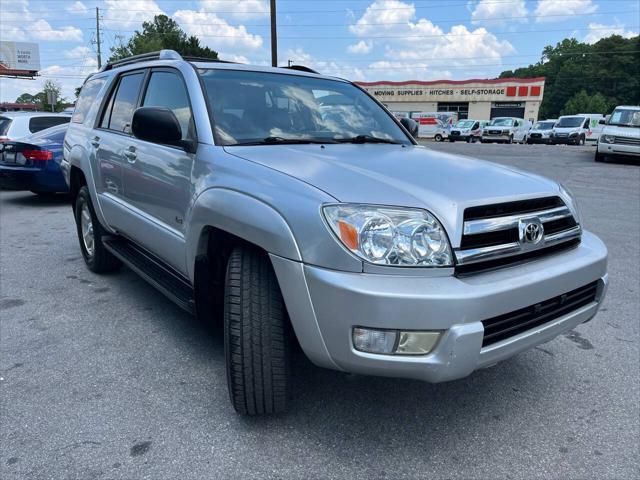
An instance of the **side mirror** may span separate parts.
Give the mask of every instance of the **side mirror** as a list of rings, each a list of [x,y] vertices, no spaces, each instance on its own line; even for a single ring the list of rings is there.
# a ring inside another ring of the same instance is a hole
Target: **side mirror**
[[[598,123],[601,125],[606,125],[606,119],[599,119]]]
[[[170,109],[163,107],[141,107],[135,110],[131,124],[131,130],[134,136],[141,140],[157,143],[170,145],[183,146],[181,126],[174,113]]]
[[[412,119],[404,117],[406,118],[400,118],[400,122],[407,131],[415,138],[417,137],[418,133],[418,126],[417,122]]]

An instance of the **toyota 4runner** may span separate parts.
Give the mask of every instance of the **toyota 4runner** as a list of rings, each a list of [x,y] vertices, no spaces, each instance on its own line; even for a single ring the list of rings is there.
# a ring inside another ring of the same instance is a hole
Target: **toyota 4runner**
[[[267,68],[189,59],[167,50],[111,63],[85,81],[65,140],[63,169],[70,187],[81,252],[89,269],[99,274],[126,264],[180,306],[206,320],[223,320],[227,380],[232,404],[238,412],[251,415],[285,411],[291,382],[289,354],[296,341],[315,365],[352,373],[420,379],[434,383],[457,379],[547,341],[595,316],[607,287],[607,249],[596,236],[583,229],[574,197],[554,181],[491,163],[437,152],[418,146],[400,122],[378,102],[352,82],[320,75],[304,67]]]

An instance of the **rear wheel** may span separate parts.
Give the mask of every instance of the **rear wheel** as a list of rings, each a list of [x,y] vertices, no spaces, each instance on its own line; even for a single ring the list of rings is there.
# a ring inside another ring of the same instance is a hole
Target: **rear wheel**
[[[441,142],[443,139],[442,135],[438,134],[437,133],[434,137],[434,140],[438,142]]]
[[[102,240],[106,234],[99,222],[96,216],[87,186],[83,186],[79,190],[75,200],[75,217],[78,236],[83,257],[88,268],[95,273],[102,273],[112,271],[116,269],[121,265],[120,261],[111,254],[104,246]]]
[[[272,414],[286,411],[290,385],[289,348],[289,326],[282,296],[272,267],[267,256],[256,250],[246,247],[238,247],[231,253],[227,267],[225,287],[224,318],[225,357],[228,387],[231,401],[237,413],[248,415]]]

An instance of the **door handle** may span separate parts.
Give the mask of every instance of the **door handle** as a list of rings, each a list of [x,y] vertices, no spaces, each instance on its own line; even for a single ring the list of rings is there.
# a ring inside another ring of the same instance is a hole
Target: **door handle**
[[[137,158],[137,155],[135,151],[135,147],[129,147],[129,149],[125,150],[124,153],[123,153],[129,163],[135,163]]]
[[[98,148],[100,144],[100,137],[96,136],[91,140],[91,144],[96,148]]]

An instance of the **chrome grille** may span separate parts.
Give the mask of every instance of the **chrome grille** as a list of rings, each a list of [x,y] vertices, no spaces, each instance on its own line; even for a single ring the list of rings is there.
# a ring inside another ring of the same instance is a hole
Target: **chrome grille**
[[[640,138],[631,137],[615,136],[614,137],[614,144],[625,145],[636,146],[640,146]]]
[[[465,210],[463,234],[459,248],[455,250],[456,262],[456,273],[461,274],[469,274],[510,265],[521,261],[530,260],[572,247],[579,243],[581,236],[581,228],[573,216],[570,210],[559,197],[547,197],[534,199],[468,208]]]

